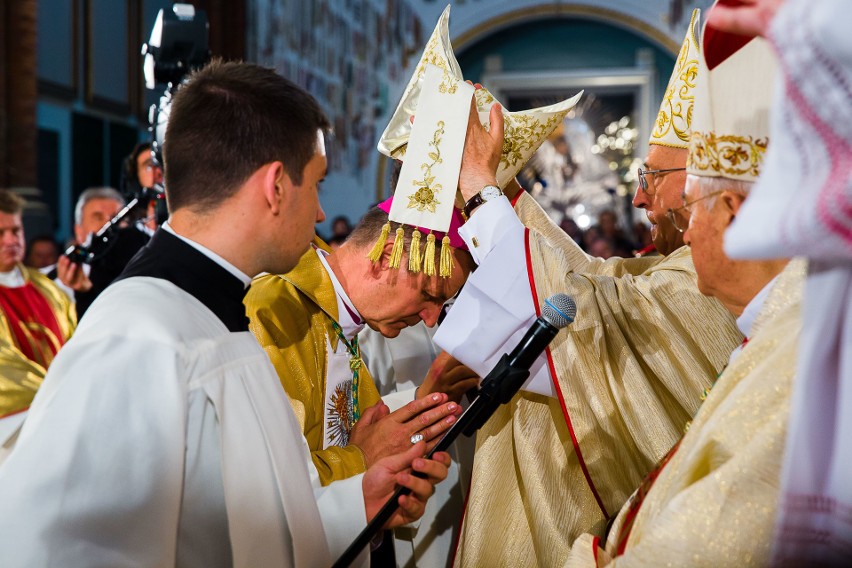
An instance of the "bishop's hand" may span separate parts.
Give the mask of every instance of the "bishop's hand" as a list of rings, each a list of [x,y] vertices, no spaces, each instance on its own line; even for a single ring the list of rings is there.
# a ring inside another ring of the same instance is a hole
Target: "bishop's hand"
[[[422,384],[417,390],[419,395],[424,395],[432,393],[446,393],[450,401],[459,402],[465,393],[477,387],[480,379],[476,373],[446,352],[442,352],[435,360]]]
[[[363,453],[368,468],[385,457],[404,452],[412,446],[412,437],[419,434],[426,443],[426,451],[431,450],[442,436],[455,422],[462,409],[456,402],[448,402],[447,394],[435,393],[415,400],[394,412],[390,413],[387,406],[380,402],[364,411],[359,421],[355,423],[350,434],[349,442],[359,448]]]
[[[459,188],[465,201],[469,201],[473,196],[481,191],[486,185],[497,185],[496,174],[501,159],[504,136],[504,122],[501,105],[497,103],[491,106],[489,118],[490,124],[489,129],[485,129],[480,122],[474,96],[471,102],[471,106],[459,179]]]

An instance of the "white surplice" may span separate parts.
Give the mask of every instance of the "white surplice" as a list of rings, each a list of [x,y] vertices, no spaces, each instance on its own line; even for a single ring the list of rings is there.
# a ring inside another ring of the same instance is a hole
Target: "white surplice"
[[[249,331],[233,333],[198,300],[166,280],[138,276],[113,284],[93,305],[74,336],[56,358],[32,406],[17,445],[0,470],[0,517],[7,520],[0,532],[0,567],[66,566],[293,566],[329,566],[366,524],[360,475],[322,488],[300,430],[271,362]]]

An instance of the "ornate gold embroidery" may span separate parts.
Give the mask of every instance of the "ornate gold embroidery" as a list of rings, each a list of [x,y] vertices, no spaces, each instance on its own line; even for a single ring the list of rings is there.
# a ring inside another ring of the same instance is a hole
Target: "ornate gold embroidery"
[[[544,123],[529,115],[508,115],[504,124],[504,139],[500,164],[502,168],[508,169],[525,160],[524,151],[534,151],[544,140],[562,118],[562,112],[550,116]]]
[[[433,133],[433,138],[429,145],[435,150],[428,152],[428,157],[432,160],[431,164],[421,164],[424,175],[422,180],[413,182],[418,189],[414,194],[409,196],[408,208],[414,208],[420,212],[428,209],[430,213],[434,213],[437,205],[441,204],[436,197],[436,193],[442,189],[441,184],[434,184],[435,177],[432,173],[432,167],[442,162],[440,144],[443,135],[445,131],[445,125],[444,121],[437,121],[437,130]]]
[[[489,91],[483,88],[484,89],[477,89],[475,92],[475,97],[478,110],[489,110],[491,105],[496,101]]]
[[[718,136],[714,133],[692,132],[687,167],[703,171],[713,171],[729,175],[758,177],[760,173],[760,169],[768,142],[767,138],[759,138],[730,135]]]
[[[352,427],[354,410],[352,396],[352,380],[346,380],[336,386],[327,404],[328,415],[327,422],[327,440],[328,444],[342,447],[348,445]]]
[[[684,142],[688,142],[691,125],[694,102],[693,90],[695,86],[698,69],[698,59],[689,59],[690,51],[690,43],[688,39],[681,48],[676,65],[676,72],[677,81],[672,81],[667,90],[652,133],[652,139],[663,139],[672,129],[677,137]]]
[[[444,70],[442,81],[439,87],[439,92],[443,94],[453,94],[457,92],[458,86],[458,81],[454,81],[446,70]]]
[[[425,72],[426,64],[431,64],[440,68],[446,72],[448,67],[446,59],[438,48],[439,34],[433,34],[424,51],[424,53],[415,75],[419,77]]]

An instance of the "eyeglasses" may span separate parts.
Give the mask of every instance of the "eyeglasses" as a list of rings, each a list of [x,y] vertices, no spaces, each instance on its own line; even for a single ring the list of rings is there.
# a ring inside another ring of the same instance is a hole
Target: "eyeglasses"
[[[685,195],[682,194],[683,206],[673,209],[669,208],[667,212],[667,217],[672,224],[679,232],[683,233],[687,229],[692,212],[693,205],[698,202],[723,193],[724,190],[717,190],[687,203],[685,200]]]
[[[649,191],[649,186],[645,176],[649,174],[668,173],[676,171],[685,171],[686,167],[665,169],[649,170],[644,170],[639,166],[638,173],[639,185],[642,191],[649,196],[654,194]]]

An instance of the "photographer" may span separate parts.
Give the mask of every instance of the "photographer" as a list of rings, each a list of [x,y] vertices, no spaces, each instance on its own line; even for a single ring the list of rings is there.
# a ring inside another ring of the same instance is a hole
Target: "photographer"
[[[94,300],[121,272],[136,252],[146,244],[150,237],[144,232],[133,226],[118,226],[108,244],[100,249],[90,263],[82,264],[73,260],[66,255],[61,256],[56,265],[57,284],[61,284],[66,292],[75,300],[78,320],[82,316]],[[110,187],[88,188],[78,198],[75,208],[75,244],[79,247],[91,247],[94,235],[120,211],[125,204],[124,199],[118,191]]]

